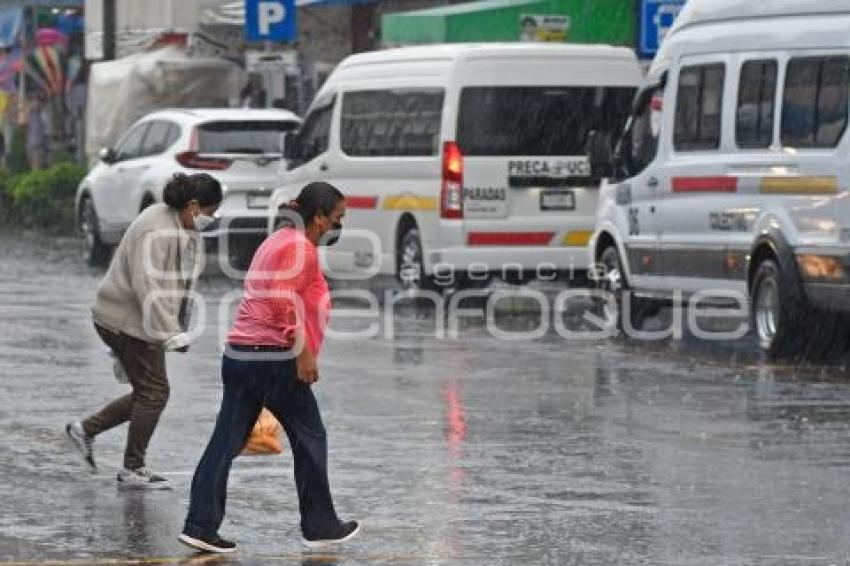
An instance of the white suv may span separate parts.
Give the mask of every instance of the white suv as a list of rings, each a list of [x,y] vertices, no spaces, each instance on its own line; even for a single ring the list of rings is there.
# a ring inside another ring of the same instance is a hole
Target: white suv
[[[179,172],[189,174],[207,172],[220,180],[224,193],[224,200],[217,214],[217,221],[203,233],[209,243],[225,233],[236,242],[261,240],[266,233],[266,220],[270,193],[281,165],[281,141],[284,134],[297,128],[301,120],[294,114],[286,110],[232,108],[228,109],[179,109],[158,111],[147,115],[130,127],[115,147],[101,150],[99,163],[91,170],[78,187],[76,201],[77,222],[84,237],[84,254],[88,265],[102,265],[108,260],[112,247],[118,243],[129,225],[144,208],[161,200],[164,186],[172,175]]]

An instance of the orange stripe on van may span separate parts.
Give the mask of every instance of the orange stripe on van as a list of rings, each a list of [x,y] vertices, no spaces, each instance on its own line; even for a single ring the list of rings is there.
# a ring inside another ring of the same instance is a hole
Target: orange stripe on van
[[[762,178],[760,184],[760,192],[767,194],[834,194],[838,192],[838,182],[836,177],[830,176],[810,176],[790,177],[776,176]]]
[[[439,207],[439,199],[434,197],[423,197],[408,195],[396,195],[385,197],[382,207],[385,210],[423,211],[436,211]]]
[[[573,247],[583,247],[588,245],[589,241],[592,236],[593,232],[592,230],[588,230],[584,231],[572,231],[565,234],[563,241],[563,245]]]
[[[709,192],[732,193],[737,192],[738,177],[722,176],[707,176],[705,177],[674,177],[672,180],[672,188],[673,192],[681,193],[700,192]]]
[[[468,245],[473,246],[539,246],[548,245],[554,236],[554,232],[470,232],[467,236]]]
[[[346,196],[346,204],[347,208],[356,209],[376,209],[378,202],[378,197],[374,196]]]

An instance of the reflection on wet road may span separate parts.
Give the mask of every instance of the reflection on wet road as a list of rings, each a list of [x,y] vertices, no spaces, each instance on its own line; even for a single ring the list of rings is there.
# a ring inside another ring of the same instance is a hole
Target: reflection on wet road
[[[568,342],[552,333],[530,344],[496,340],[479,323],[466,326],[457,341],[434,338],[432,314],[399,309],[395,337],[327,343],[318,394],[330,437],[331,478],[341,515],[365,521],[362,536],[334,554],[309,554],[300,545],[290,456],[239,458],[232,477],[227,519],[221,533],[241,544],[237,557],[194,558],[174,541],[184,517],[192,472],[210,432],[219,401],[217,321],[207,320],[207,332],[188,354],[169,356],[172,398],[151,448],[150,465],[173,479],[173,493],[120,492],[113,481],[123,449],[124,430],[102,436],[95,446],[102,470],[90,475],[63,444],[62,424],[88,412],[123,390],[111,377],[110,363],[92,329],[87,310],[100,274],[81,268],[73,242],[28,243],[5,237],[0,270],[0,356],[5,384],[0,412],[0,564],[53,560],[77,564],[115,564],[117,559],[136,559],[138,564],[260,564],[845,564],[850,556],[850,388],[841,358],[832,364],[797,367],[764,364],[748,342],[709,344],[690,338],[647,344],[631,342]],[[235,284],[211,277],[201,285],[213,311]],[[333,324],[357,326],[343,319]]]

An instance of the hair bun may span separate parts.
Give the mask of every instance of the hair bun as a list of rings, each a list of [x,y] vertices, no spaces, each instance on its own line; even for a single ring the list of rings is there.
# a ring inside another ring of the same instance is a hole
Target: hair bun
[[[188,176],[182,173],[175,173],[168,182],[163,191],[163,201],[169,206],[176,209],[182,209],[191,201],[196,198],[196,191],[192,179]]]

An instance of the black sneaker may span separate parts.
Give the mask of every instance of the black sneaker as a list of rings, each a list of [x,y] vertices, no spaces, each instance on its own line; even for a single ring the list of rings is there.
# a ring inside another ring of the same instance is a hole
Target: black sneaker
[[[182,532],[178,538],[180,542],[194,549],[202,552],[217,553],[222,554],[236,552],[236,544],[226,540],[217,535],[211,538],[200,538],[192,537]]]
[[[346,522],[341,522],[333,529],[327,532],[321,533],[304,533],[303,542],[309,549],[317,549],[345,542],[355,537],[359,533],[360,527],[358,521],[350,521]]]
[[[66,424],[66,435],[75,448],[79,451],[87,463],[93,470],[97,469],[93,456],[93,446],[94,438],[86,434],[80,422]]]

